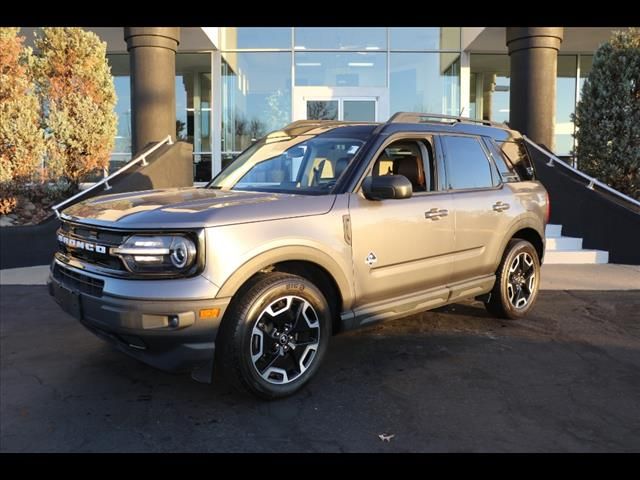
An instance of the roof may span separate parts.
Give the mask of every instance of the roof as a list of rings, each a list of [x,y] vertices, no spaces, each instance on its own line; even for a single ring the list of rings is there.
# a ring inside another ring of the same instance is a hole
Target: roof
[[[488,136],[500,141],[517,138],[521,138],[521,133],[511,129],[505,124],[499,124],[492,122],[461,117],[448,116],[439,114],[433,114],[406,112],[397,112],[386,123],[376,122],[353,122],[329,120],[302,120],[291,123],[278,132],[291,136],[306,134],[317,134],[337,127],[348,126],[376,126],[375,133],[385,135],[410,131],[417,132],[453,133]]]

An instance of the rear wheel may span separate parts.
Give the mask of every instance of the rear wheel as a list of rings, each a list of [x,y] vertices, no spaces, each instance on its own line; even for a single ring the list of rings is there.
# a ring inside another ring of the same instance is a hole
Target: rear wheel
[[[499,267],[496,273],[496,282],[491,293],[489,301],[484,304],[489,312],[501,318],[516,319],[525,316],[531,309],[537,300],[540,278],[540,264],[537,251],[533,245],[526,240],[518,239],[512,239],[508,244]]]
[[[226,314],[217,341],[217,360],[224,373],[233,384],[242,387],[259,396],[270,399],[287,396],[297,391],[315,374],[325,353],[331,331],[331,315],[329,305],[321,291],[311,282],[300,276],[282,273],[260,274],[243,289]]]

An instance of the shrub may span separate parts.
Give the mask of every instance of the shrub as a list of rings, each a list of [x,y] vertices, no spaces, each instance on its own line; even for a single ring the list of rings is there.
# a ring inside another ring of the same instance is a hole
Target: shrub
[[[42,166],[44,150],[44,136],[40,126],[41,110],[32,77],[33,56],[31,50],[23,46],[24,37],[18,36],[19,28],[11,28],[1,27],[0,32],[0,183],[5,183],[13,180],[28,181],[34,180]]]
[[[640,198],[640,30],[636,29],[614,32],[610,41],[600,46],[594,56],[592,70],[584,84],[581,99],[577,106],[573,119],[577,128],[575,136],[577,140],[576,152],[581,169],[618,190],[634,198]]]
[[[53,175],[63,175],[76,185],[87,175],[97,169],[107,168],[115,138],[117,117],[114,112],[116,100],[114,84],[106,58],[106,43],[102,42],[96,34],[74,27],[45,27],[36,36],[35,45],[39,52],[36,64],[37,82],[45,114],[43,121],[47,135],[47,166]]]

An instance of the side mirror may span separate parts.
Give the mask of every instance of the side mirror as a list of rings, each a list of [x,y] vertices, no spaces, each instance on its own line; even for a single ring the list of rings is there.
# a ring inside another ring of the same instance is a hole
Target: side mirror
[[[387,175],[374,177],[372,176],[366,177],[362,185],[363,195],[370,200],[397,199],[411,198],[412,194],[412,185],[408,178],[402,175]]]

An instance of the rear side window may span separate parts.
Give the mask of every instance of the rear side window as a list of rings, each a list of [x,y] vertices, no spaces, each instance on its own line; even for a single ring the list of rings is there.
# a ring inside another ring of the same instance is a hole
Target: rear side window
[[[534,179],[535,175],[534,169],[523,141],[506,141],[502,142],[497,142],[502,152],[513,166],[521,179],[530,180]]]
[[[496,176],[492,170],[490,163],[480,143],[476,138],[460,136],[442,136],[441,138],[444,144],[445,154],[445,159],[447,167],[447,178],[449,189],[459,189],[490,188],[497,184],[496,180]]]
[[[520,180],[512,165],[507,161],[504,155],[491,139],[485,137],[483,140],[491,155],[499,172],[503,182],[517,182]]]

